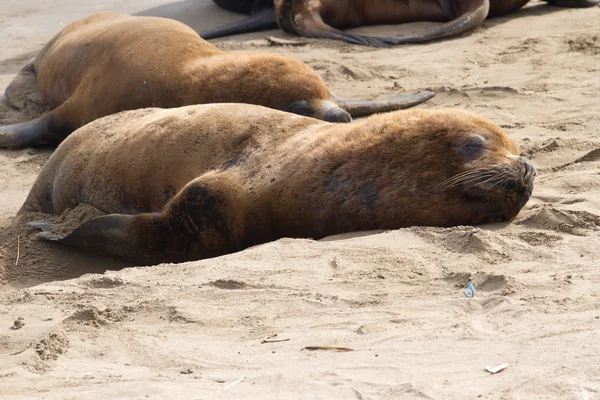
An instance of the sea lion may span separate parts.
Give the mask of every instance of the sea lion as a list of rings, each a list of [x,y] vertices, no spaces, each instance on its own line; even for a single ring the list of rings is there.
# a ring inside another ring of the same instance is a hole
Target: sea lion
[[[213,0],[221,7],[230,10],[250,14],[250,18],[200,33],[201,38],[209,39],[263,29],[271,29],[276,21],[279,27],[287,32],[309,37],[336,39],[355,44],[379,47],[387,47],[396,44],[420,43],[455,35],[472,29],[481,25],[486,18],[501,16],[515,11],[527,4],[530,0],[273,0]],[[345,32],[339,30],[368,25],[409,23],[418,21],[446,22],[440,26],[396,37],[374,37]],[[543,0],[551,4],[566,7],[591,7],[599,4],[600,0]]]
[[[192,260],[221,255],[284,237],[318,238],[357,230],[394,229],[415,225],[452,226],[512,220],[528,200],[532,192],[535,169],[526,158],[520,157],[516,146],[501,129],[488,120],[466,111],[452,110],[410,110],[378,114],[352,124],[335,124],[253,105],[239,104],[211,104],[169,109],[149,109],[128,111],[97,120],[79,129],[60,145],[44,166],[19,213],[38,212],[57,214],[81,204],[89,205],[109,214],[86,221],[66,236],[52,232],[52,225],[42,221],[31,222],[29,226],[41,229],[40,238],[122,258],[139,265]]]
[[[326,87],[321,77],[303,62],[287,57],[257,52],[237,53],[224,52],[202,39],[188,26],[170,19],[150,17],[134,17],[116,13],[99,13],[75,22],[67,26],[46,45],[32,62],[26,65],[6,91],[8,102],[18,107],[17,101],[12,101],[20,85],[38,86],[42,99],[54,109],[39,118],[25,123],[0,127],[0,147],[14,148],[59,143],[75,129],[95,119],[121,111],[149,107],[168,108],[194,104],[235,102],[256,104],[334,122],[348,122],[355,116],[411,106],[426,100],[435,94],[428,91],[409,96],[398,96],[376,101],[357,101],[334,98]]]

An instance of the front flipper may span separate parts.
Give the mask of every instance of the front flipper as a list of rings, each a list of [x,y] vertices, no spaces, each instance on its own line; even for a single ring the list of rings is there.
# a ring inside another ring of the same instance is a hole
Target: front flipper
[[[432,91],[424,91],[419,93],[410,95],[395,95],[387,98],[374,100],[345,99],[336,97],[335,99],[339,106],[350,114],[354,118],[379,113],[399,110],[409,108],[422,103],[434,97],[436,93]]]
[[[273,29],[277,28],[277,23],[275,17],[275,12],[274,8],[269,8],[258,12],[243,20],[239,21],[206,31],[198,34],[205,40],[217,38],[256,31]]]
[[[181,262],[217,256],[247,247],[244,240],[244,218],[245,202],[240,200],[239,180],[234,178],[232,174],[224,172],[206,174],[185,186],[165,207],[160,213],[147,213],[134,215],[112,214],[94,218],[82,224],[66,236],[51,231],[52,225],[40,220],[27,225],[42,230],[37,236],[42,239],[124,259],[136,265],[152,265],[167,262]]]

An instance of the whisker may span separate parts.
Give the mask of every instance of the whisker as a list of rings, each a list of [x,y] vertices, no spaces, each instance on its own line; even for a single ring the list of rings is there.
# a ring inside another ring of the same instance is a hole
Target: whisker
[[[500,187],[503,191],[514,178],[510,171],[500,170],[479,169],[468,170],[454,175],[440,183],[433,188],[434,191],[443,191],[459,185],[468,185],[469,189],[482,184],[489,183],[492,188]]]
[[[502,185],[502,190],[504,190],[507,184],[513,180],[513,176],[509,173],[504,171],[501,171],[495,176],[484,181],[478,182],[473,183],[469,188],[469,189],[477,185],[491,182],[491,188],[497,187]]]
[[[480,181],[483,180],[492,179],[494,178],[494,174],[490,173],[483,173],[473,176],[469,176],[461,179],[450,184],[445,186],[443,190],[462,184],[468,184],[472,182],[476,182],[475,184]]]
[[[481,170],[471,170],[462,172],[449,178],[437,185],[434,189],[445,186],[444,190],[447,188],[472,176],[475,176],[482,173],[485,173],[485,170]]]
[[[474,174],[480,171],[481,170],[467,170],[469,171],[464,171],[451,177],[447,179],[438,185],[442,185],[451,181],[455,179],[458,179],[466,175],[473,174]]]
[[[493,180],[498,178],[497,176],[493,176],[487,179],[483,179],[479,181],[475,181],[468,187],[469,189],[474,187],[475,186],[493,181]]]

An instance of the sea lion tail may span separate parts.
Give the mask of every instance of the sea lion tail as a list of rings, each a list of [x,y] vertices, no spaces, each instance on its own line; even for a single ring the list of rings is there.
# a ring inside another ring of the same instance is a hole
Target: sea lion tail
[[[243,20],[222,26],[199,34],[202,38],[207,40],[222,37],[238,34],[263,30],[273,29],[277,28],[277,25],[274,8],[268,8],[258,12]]]

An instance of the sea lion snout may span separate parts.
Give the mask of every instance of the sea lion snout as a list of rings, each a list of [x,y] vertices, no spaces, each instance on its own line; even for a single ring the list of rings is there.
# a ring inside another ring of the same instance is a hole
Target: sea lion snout
[[[526,158],[522,157],[515,157],[511,163],[497,165],[495,168],[489,169],[481,168],[476,172],[464,176],[463,188],[469,191],[484,190],[493,196],[498,195],[502,196],[507,195],[514,196],[529,195],[532,191],[535,178],[537,174],[536,169],[530,161]]]
[[[511,162],[503,165],[498,165],[490,170],[483,170],[479,173],[466,179],[463,185],[463,189],[470,200],[482,201],[476,208],[483,206],[490,211],[489,216],[485,221],[505,221],[513,219],[528,201],[533,191],[535,177],[537,173],[535,167],[527,158],[513,156]]]
[[[328,122],[335,123],[347,123],[352,122],[352,116],[347,111],[343,109],[334,101],[330,99],[322,100],[313,101],[312,103],[315,110],[315,114],[314,117]]]
[[[522,155],[519,159],[521,166],[523,170],[522,181],[524,185],[528,186],[532,185],[534,180],[537,173],[536,169],[530,161]]]
[[[286,108],[286,111],[296,114],[310,117],[334,123],[347,123],[352,121],[351,115],[346,111],[340,108],[338,105],[331,101],[323,101],[319,100],[310,102],[305,100],[292,100]]]
[[[513,218],[528,201],[533,191],[534,183],[535,176],[537,175],[536,169],[530,161],[526,157],[519,157],[520,166],[522,170],[521,180],[520,180],[515,196],[515,209]]]
[[[340,108],[332,108],[325,113],[323,117],[324,121],[335,123],[348,123],[352,121],[352,118],[349,113],[344,110]]]

